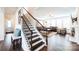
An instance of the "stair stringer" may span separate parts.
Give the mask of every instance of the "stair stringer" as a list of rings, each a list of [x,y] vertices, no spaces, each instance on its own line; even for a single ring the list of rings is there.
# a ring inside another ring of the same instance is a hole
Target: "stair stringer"
[[[30,45],[29,40],[28,42],[28,38],[26,38],[24,32],[23,34],[22,24],[21,22],[21,30],[22,42],[22,47],[24,51],[30,51],[31,46]]]

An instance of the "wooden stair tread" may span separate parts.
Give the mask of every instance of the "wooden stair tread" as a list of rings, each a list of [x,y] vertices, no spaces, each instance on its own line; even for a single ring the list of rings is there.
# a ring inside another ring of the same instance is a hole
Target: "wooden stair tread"
[[[27,35],[31,35],[31,33],[24,33]],[[33,34],[37,33],[38,32],[33,32]]]
[[[30,30],[25,30],[23,31],[28,32]],[[31,31],[36,31],[34,29]]]
[[[34,46],[32,46],[31,51],[33,51],[38,48],[45,43],[41,41],[42,42],[40,42]]]
[[[34,43],[42,39],[40,38],[36,38],[38,39],[32,40],[32,42],[29,42],[33,44]]]
[[[33,36],[32,37],[33,38],[38,36],[40,35],[35,35]],[[27,38],[30,39],[31,39],[31,37],[31,36]]]

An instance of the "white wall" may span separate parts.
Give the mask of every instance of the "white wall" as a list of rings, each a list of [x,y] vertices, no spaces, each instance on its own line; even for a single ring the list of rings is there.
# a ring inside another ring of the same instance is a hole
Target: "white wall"
[[[76,21],[73,26],[74,26],[75,30],[75,38],[77,39],[73,40],[78,43],[76,44],[79,44],[79,8],[76,8],[76,10],[75,14],[78,18],[77,20],[78,20],[77,24]]]
[[[75,22],[72,24],[72,27],[76,28],[75,29],[75,37],[74,38],[76,39],[71,39],[71,41],[76,42],[78,44],[79,44],[79,7],[78,9],[77,7],[75,11],[72,15],[72,17],[78,17],[77,21],[78,21],[78,22]]]
[[[15,25],[17,19],[16,18],[16,13],[18,8],[16,7],[4,7],[4,12],[5,24],[5,31],[7,32],[14,31]],[[7,25],[9,24],[6,22],[11,21],[11,25],[13,26],[9,27]]]
[[[3,8],[0,8],[0,41],[3,40],[4,40],[5,33],[4,35],[5,32],[4,31],[4,12]]]

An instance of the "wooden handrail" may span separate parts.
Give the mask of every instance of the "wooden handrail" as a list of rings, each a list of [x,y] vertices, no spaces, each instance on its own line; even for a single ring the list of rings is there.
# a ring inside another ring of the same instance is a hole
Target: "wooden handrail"
[[[44,27],[33,15],[32,17],[32,14],[23,7],[22,7],[31,17],[41,25],[46,32],[46,43],[48,46],[48,39],[47,32],[47,28]]]
[[[35,17],[31,15],[31,13],[27,11],[24,7],[21,8],[25,9],[26,12],[36,21],[45,29],[45,28]]]

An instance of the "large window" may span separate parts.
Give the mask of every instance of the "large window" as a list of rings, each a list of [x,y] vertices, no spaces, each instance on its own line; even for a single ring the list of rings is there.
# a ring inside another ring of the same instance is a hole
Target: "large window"
[[[71,17],[69,16],[61,16],[63,17],[51,18],[39,21],[45,26],[50,27],[51,26],[61,28],[65,28],[70,29],[72,22],[71,21]],[[46,25],[46,23],[47,23],[47,24]]]

